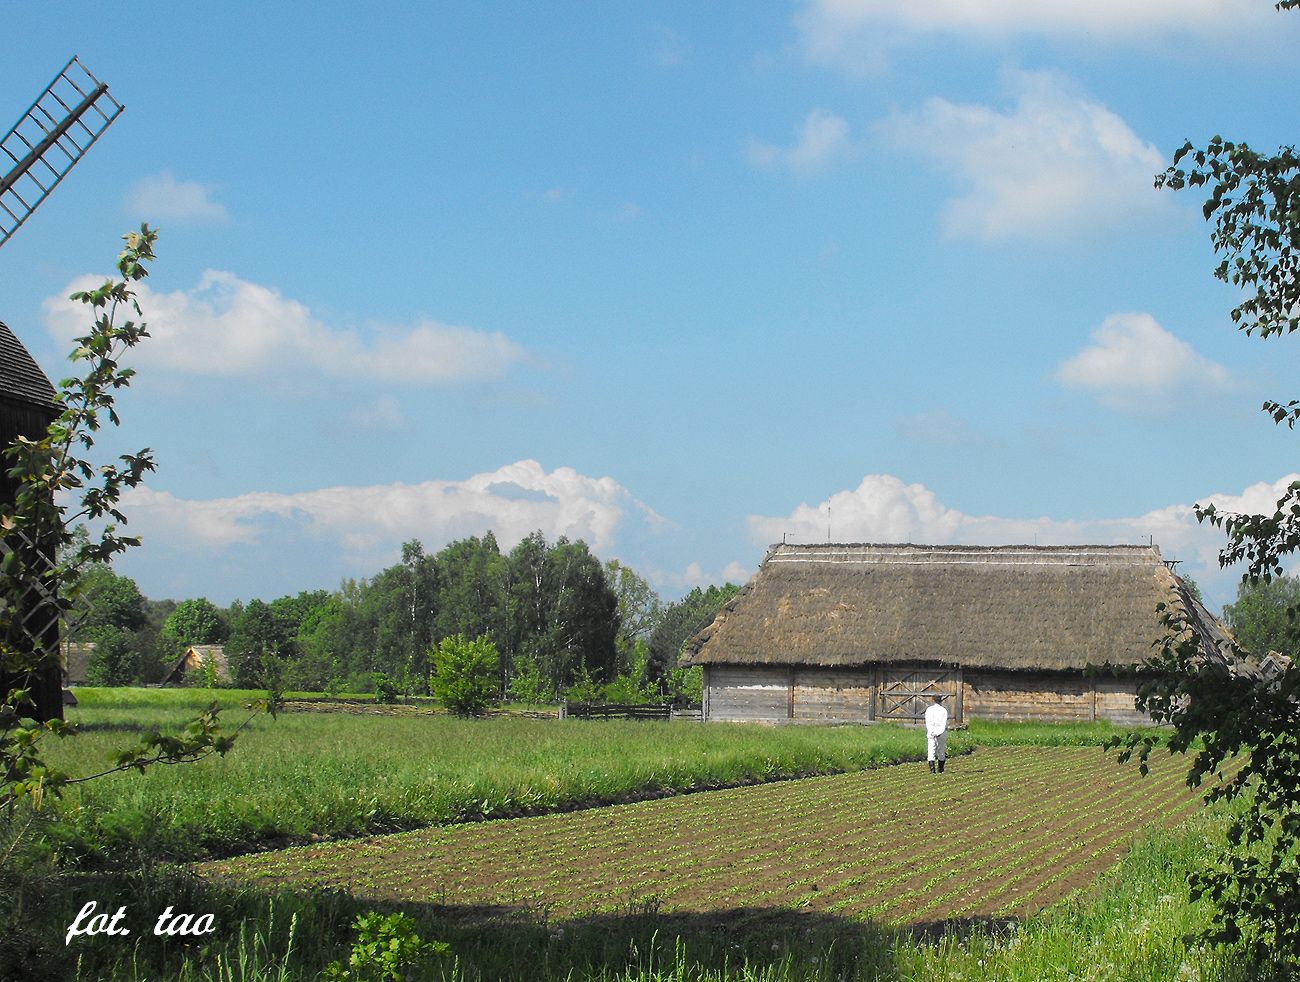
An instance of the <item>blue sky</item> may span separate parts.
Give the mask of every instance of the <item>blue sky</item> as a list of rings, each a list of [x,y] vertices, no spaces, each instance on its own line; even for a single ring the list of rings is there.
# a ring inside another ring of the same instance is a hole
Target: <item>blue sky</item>
[[[4,318],[56,380],[81,315],[60,298],[107,273],[123,232],[145,219],[163,231],[143,303],[155,337],[135,355],[139,381],[120,402],[126,426],[103,449],[154,448],[160,468],[125,504],[143,546],[118,564],[151,597],[270,598],[377,572],[414,536],[431,548],[493,527],[506,547],[532,529],[579,538],[644,572],[664,595],[753,572],[771,540],[1093,543],[1156,541],[1220,603],[1233,597],[1234,575],[1217,571],[1218,533],[1195,526],[1195,501],[1261,510],[1294,475],[1296,438],[1257,412],[1263,399],[1297,397],[1295,342],[1246,339],[1230,327],[1234,291],[1216,281],[1199,197],[1153,190],[1151,180],[1182,142],[1223,134],[1271,149],[1300,134],[1300,18],[1255,0],[1126,2],[801,0],[787,3],[528,3],[135,5],[113,11],[85,2],[11,5],[0,90],[13,121],[74,52],[128,109],[0,255]]]

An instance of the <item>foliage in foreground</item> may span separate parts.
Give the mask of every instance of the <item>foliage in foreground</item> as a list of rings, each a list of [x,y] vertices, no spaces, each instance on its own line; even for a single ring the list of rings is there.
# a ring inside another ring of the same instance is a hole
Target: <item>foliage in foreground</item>
[[[12,823],[19,807],[28,806],[37,811],[68,788],[126,770],[144,771],[150,765],[189,762],[228,752],[236,737],[221,730],[215,703],[177,732],[145,731],[137,745],[118,751],[110,760],[77,777],[48,762],[47,736],[70,737],[75,731],[61,719],[61,670],[57,642],[60,622],[68,617],[87,570],[93,570],[139,541],[118,533],[115,523],[127,521],[117,506],[123,490],[136,486],[155,465],[148,449],[122,456],[119,464],[96,464],[87,457],[105,420],[117,426],[116,392],[130,384],[134,370],[119,365],[123,354],[149,336],[144,322],[130,319],[130,311],[141,314],[132,285],[147,276],[157,232],[142,224],[140,231],[128,234],[116,264],[120,279],[107,281],[99,289],[72,294],[93,313],[91,331],[77,339],[72,358],[84,372],[62,382],[55,399],[60,412],[40,438],[19,437],[4,453],[9,478],[18,483],[13,500],[0,503],[0,555],[0,685],[5,686],[0,710],[0,821]],[[76,526],[82,519],[105,522],[96,538]]]
[[[1245,944],[1260,958],[1270,957],[1293,968],[1300,967],[1300,711],[1300,662],[1294,662],[1276,680],[1253,678],[1205,651],[1180,613],[1166,611],[1171,634],[1147,665],[1158,674],[1141,691],[1138,705],[1174,727],[1173,748],[1186,749],[1199,739],[1203,744],[1188,775],[1193,784],[1235,758],[1242,762],[1235,780],[1215,793],[1243,803],[1228,826],[1228,849],[1224,858],[1191,878],[1193,894],[1213,900],[1216,910],[1211,938]],[[1300,157],[1291,145],[1267,154],[1216,135],[1202,149],[1185,142],[1156,186],[1205,188],[1204,218],[1212,224],[1211,242],[1220,259],[1215,277],[1240,289],[1244,298],[1229,314],[1239,331],[1265,339],[1288,336],[1300,329]],[[1225,530],[1229,540],[1219,555],[1222,566],[1245,562],[1244,581],[1253,585],[1284,575],[1284,566],[1300,549],[1300,482],[1291,483],[1269,514],[1222,514],[1213,504],[1196,507],[1197,518]],[[1263,411],[1275,421],[1293,427],[1300,418],[1300,399],[1287,402],[1265,401]],[[1277,9],[1300,9],[1300,0],[1278,0]],[[1143,749],[1139,740],[1129,740],[1129,747]],[[1288,616],[1300,614],[1293,604]]]

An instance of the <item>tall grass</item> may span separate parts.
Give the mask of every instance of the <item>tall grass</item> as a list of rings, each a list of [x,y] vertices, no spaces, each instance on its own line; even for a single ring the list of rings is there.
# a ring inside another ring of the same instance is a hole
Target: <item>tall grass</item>
[[[156,857],[191,859],[316,838],[408,829],[425,825],[546,812],[655,795],[857,769],[924,756],[924,738],[916,729],[897,726],[785,727],[618,721],[596,722],[517,718],[466,720],[440,715],[398,716],[294,713],[256,717],[228,755],[189,765],[118,774],[70,790],[58,809],[62,822],[52,835],[63,852],[91,861],[129,851]],[[83,731],[76,739],[49,745],[50,762],[74,773],[103,768],[139,730],[178,721],[205,704],[211,693],[113,690],[111,703],[92,690],[72,715]],[[241,697],[223,693],[230,720],[242,719]]]

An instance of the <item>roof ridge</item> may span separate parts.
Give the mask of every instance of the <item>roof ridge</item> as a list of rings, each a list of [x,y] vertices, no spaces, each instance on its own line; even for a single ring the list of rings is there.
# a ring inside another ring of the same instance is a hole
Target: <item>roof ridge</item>
[[[986,546],[857,543],[779,543],[770,548],[763,563],[888,563],[892,565],[932,565],[941,564],[964,565],[1143,565],[1164,563],[1158,545],[1008,545]]]

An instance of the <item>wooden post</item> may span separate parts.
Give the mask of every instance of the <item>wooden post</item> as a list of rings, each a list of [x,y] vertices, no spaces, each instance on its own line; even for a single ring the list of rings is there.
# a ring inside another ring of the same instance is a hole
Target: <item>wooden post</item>
[[[956,703],[955,708],[956,722],[959,724],[964,722],[964,680],[962,667],[958,665],[956,673]]]
[[[792,665],[789,670],[788,697],[788,718],[793,719],[795,708],[795,694],[796,668]]]
[[[879,673],[878,666],[874,666],[869,673],[871,681],[870,688],[870,693],[868,705],[868,720],[874,722],[877,716],[877,702],[879,678]]]

